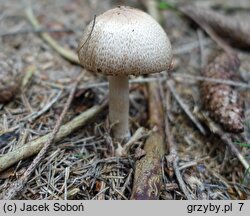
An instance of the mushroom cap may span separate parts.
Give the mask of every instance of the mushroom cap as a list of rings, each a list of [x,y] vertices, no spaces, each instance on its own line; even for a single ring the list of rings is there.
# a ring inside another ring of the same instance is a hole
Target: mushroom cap
[[[78,48],[78,55],[80,63],[88,70],[106,75],[134,75],[147,74],[159,72],[166,70],[170,67],[172,56],[172,51],[170,42],[163,28],[148,14],[140,10],[124,6],[120,6],[116,8],[111,9],[96,17],[86,28],[80,41]]]

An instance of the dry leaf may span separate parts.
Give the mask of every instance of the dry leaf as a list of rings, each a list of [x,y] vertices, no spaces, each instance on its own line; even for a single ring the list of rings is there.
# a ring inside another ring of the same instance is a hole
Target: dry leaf
[[[205,108],[209,111],[211,116],[215,121],[221,123],[225,130],[231,132],[238,133],[244,131],[243,118],[243,101],[240,95],[235,88],[226,84],[222,83],[215,83],[203,81],[201,85],[201,91],[203,103]],[[203,76],[211,78],[229,80],[233,80],[237,79],[237,73],[240,65],[240,61],[236,55],[230,55],[223,53],[216,57],[213,61],[204,68],[203,72]]]
[[[226,16],[212,10],[207,9],[199,7],[196,7],[192,5],[187,5],[189,6],[184,6],[179,8],[179,10],[192,19],[203,28],[205,26],[207,26],[211,28],[216,34],[225,39],[233,45],[239,47],[246,49],[250,49],[250,22],[246,22],[245,20],[240,20],[233,17]]]

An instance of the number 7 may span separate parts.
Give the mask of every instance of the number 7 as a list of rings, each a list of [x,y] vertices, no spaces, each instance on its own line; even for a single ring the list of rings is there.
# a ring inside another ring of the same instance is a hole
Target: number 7
[[[239,211],[241,211],[244,204],[245,203],[238,203],[240,206]]]

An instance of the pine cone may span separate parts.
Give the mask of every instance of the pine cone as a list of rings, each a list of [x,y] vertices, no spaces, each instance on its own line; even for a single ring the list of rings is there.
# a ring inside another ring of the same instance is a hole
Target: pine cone
[[[9,58],[9,57],[2,53],[0,53],[0,103],[5,103],[10,102],[10,101],[15,95],[18,89],[18,88],[20,81],[20,74],[18,69],[15,65],[14,61]]]
[[[223,126],[225,130],[230,132],[239,133],[244,130],[243,119],[244,114],[243,111],[243,101],[240,95],[235,88],[226,84],[220,83],[215,83],[203,81],[201,85],[201,91],[204,108],[208,110],[212,118]],[[238,75],[237,75],[240,65],[240,61],[236,55],[229,55],[224,53],[219,55],[209,64],[204,68],[203,72],[203,76],[210,78],[230,80],[237,80]]]

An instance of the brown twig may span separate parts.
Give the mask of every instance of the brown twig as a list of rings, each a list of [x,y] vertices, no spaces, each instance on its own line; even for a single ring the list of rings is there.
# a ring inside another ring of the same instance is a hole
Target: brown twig
[[[163,142],[163,138],[158,132],[153,132],[146,141],[144,148],[146,155],[136,162],[136,166],[135,171],[133,187],[132,192],[131,199],[140,200],[155,200],[159,199],[160,193],[163,188],[162,172],[161,167],[161,159],[164,154]]]
[[[163,156],[165,152],[164,146],[164,142],[163,126],[162,106],[158,90],[157,83],[152,83],[148,85],[149,99],[149,113],[150,123],[151,127],[155,127],[156,130],[151,133],[147,139],[144,145],[144,150],[146,153],[146,155],[136,162],[135,171],[134,182],[133,186],[131,199],[142,200],[154,200],[159,198],[160,192],[163,187],[162,171],[161,166],[161,161]]]

